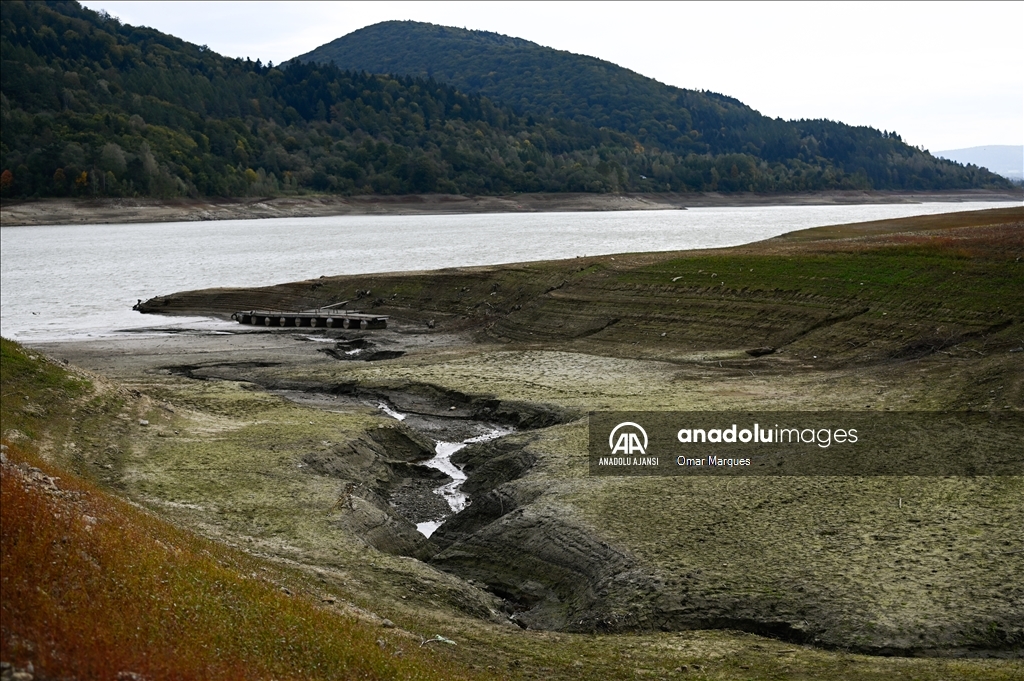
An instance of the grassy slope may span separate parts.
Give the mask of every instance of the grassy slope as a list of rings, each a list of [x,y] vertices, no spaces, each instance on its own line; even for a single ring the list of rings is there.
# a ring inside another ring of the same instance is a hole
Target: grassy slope
[[[117,421],[110,408],[96,407],[96,392],[89,383],[3,339],[3,427],[7,449],[2,480],[2,657],[21,666],[31,661],[37,671],[49,677],[112,678],[120,672],[136,672],[155,679],[350,678],[469,678],[468,669],[454,662],[446,648],[421,648],[418,640],[399,630],[387,630],[320,601],[322,590],[305,577],[181,530],[38,455],[39,443],[53,442],[47,432],[87,410],[95,420]],[[85,443],[73,436],[65,443]]]
[[[888,679],[900,673],[918,679],[1011,679],[1020,670],[1003,662],[976,660],[889,659],[815,650],[737,632],[701,631],[614,636],[527,632],[466,617],[423,583],[409,583],[396,559],[374,552],[335,558],[346,575],[342,582],[316,564],[313,570],[288,569],[299,564],[256,557],[171,526],[31,451],[40,447],[56,461],[70,461],[45,446],[57,442],[82,442],[76,434],[62,441],[58,408],[77,416],[94,391],[77,373],[70,374],[4,340],[3,429],[10,459],[39,467],[42,473],[59,477],[64,496],[52,495],[36,483],[25,488],[22,471],[3,468],[3,659],[51,673],[77,674],[76,678],[108,678],[120,671],[144,672],[152,678],[356,678],[453,678],[493,674],[506,678],[669,678],[682,668],[715,679],[835,678]],[[230,384],[157,390],[152,396],[124,391],[130,399],[118,409],[150,418],[154,432],[178,427],[184,436],[210,435],[216,420],[238,418],[236,425],[252,422],[252,392]],[[171,516],[207,530],[240,510],[213,489],[190,500],[223,504],[205,514]],[[284,427],[291,416],[264,408],[258,420],[279,431],[275,443],[286,448],[300,436]],[[358,611],[352,600],[393,618],[400,629],[383,630],[349,614]],[[439,631],[459,645],[420,653],[419,641],[409,630],[429,637]],[[41,573],[26,566],[63,560],[61,573]],[[38,418],[22,410],[17,396],[50,411]],[[54,387],[79,390],[76,400],[51,398]],[[227,457],[224,467],[239,476],[251,467]],[[277,466],[266,461],[268,478],[291,468],[289,461]],[[96,422],[117,423],[116,414],[96,409]],[[225,454],[244,442],[221,437]],[[164,439],[147,431],[141,449]],[[322,605],[323,598],[337,598],[341,613]],[[266,543],[254,548],[259,555],[275,555]],[[41,640],[56,639],[54,648],[41,650]],[[241,537],[228,531],[221,537],[230,542]],[[12,422],[31,440],[12,433]],[[289,527],[266,528],[271,536]],[[318,676],[317,662],[330,670]],[[388,655],[402,649],[402,659]]]

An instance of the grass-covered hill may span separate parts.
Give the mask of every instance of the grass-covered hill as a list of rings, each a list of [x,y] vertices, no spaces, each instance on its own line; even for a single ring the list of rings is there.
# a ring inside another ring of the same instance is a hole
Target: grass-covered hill
[[[560,117],[633,135],[654,154],[649,174],[654,189],[784,190],[847,187],[883,189],[950,189],[1002,183],[988,172],[952,164],[905,144],[897,134],[823,120],[786,121],[768,118],[733,98],[716,93],[687,90],[666,85],[606,61],[544,47],[528,41],[497,34],[408,21],[388,21],[358,30],[299,57],[307,62],[332,62],[344,68],[436,78],[467,92],[473,92],[510,104],[520,112],[537,117]],[[708,157],[729,159],[712,174],[701,172]]]
[[[282,66],[229,58],[149,28],[131,26],[72,2],[10,2],[0,4],[0,191],[5,198],[60,196],[264,196],[312,191],[346,194],[686,191],[796,191],[830,189],[939,189],[1007,186],[1006,181],[985,171],[938,160],[877,131],[824,122],[775,122],[728,98],[667,87],[612,65],[497,36],[409,23],[391,23],[370,27]],[[550,85],[564,82],[560,95]]]

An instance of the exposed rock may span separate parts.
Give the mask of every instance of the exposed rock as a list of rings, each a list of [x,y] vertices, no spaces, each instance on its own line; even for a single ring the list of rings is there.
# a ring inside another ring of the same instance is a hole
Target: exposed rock
[[[367,492],[363,497],[350,496],[349,507],[341,509],[335,522],[356,536],[360,537],[369,545],[383,552],[399,555],[416,555],[426,541],[425,537],[417,531],[414,525],[395,511],[386,500]]]
[[[19,430],[15,429],[9,429],[3,432],[3,438],[12,442],[16,443],[29,441],[30,439],[28,436]]]
[[[136,672],[126,671],[120,671],[116,677],[117,681],[148,681],[148,677]]]
[[[395,554],[412,555],[421,549],[425,539],[411,522],[386,501],[390,490],[414,478],[426,478],[434,485],[446,478],[436,470],[410,463],[429,458],[433,455],[429,442],[401,428],[384,428],[366,433],[347,442],[335,445],[328,449],[309,453],[302,459],[314,472],[347,481],[335,510],[335,521],[379,550]]]

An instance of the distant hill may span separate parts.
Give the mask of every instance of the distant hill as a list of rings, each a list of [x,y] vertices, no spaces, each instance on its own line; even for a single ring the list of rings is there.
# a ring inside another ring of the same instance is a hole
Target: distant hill
[[[951,160],[963,164],[972,164],[1008,178],[1018,180],[1024,179],[1024,145],[988,145],[934,152],[934,156]]]
[[[1003,186],[1002,179],[976,169],[963,169],[903,143],[898,134],[823,120],[786,121],[768,118],[729,96],[672,87],[605,61],[544,47],[528,41],[496,34],[408,21],[390,21],[363,28],[298,57],[305,62],[331,62],[342,68],[436,78],[467,92],[478,93],[534,117],[560,117],[633,135],[644,148],[673,154],[653,161],[651,171],[656,188],[689,189],[760,190],[839,187],[886,189],[928,189]],[[701,177],[699,157],[729,160],[714,164],[717,177]]]

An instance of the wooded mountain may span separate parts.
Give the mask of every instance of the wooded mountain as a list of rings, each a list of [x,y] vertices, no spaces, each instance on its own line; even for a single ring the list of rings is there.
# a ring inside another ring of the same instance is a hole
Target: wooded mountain
[[[788,131],[799,125],[768,120],[731,99],[700,93],[686,94],[708,104],[671,105],[699,122],[684,135],[690,146],[662,144],[650,129],[587,118],[586,107],[558,112],[555,103],[535,110],[524,96],[510,104],[424,75],[372,75],[362,67],[292,61],[280,66],[229,58],[152,29],[131,26],[72,2],[25,2],[5,0],[0,5],[0,187],[4,197],[63,196],[233,196],[304,192],[371,193],[501,193],[544,191],[618,192],[676,190],[785,191],[837,188],[900,188],[931,189],[1004,186],[1005,180],[981,170],[935,159],[873,130],[815,121],[794,137],[771,137],[773,144],[798,146],[774,155],[727,140],[757,138],[757,128],[732,126],[735,116],[765,123],[764,130]],[[642,123],[655,114],[647,114],[664,86],[657,84],[637,93],[637,105],[621,114]],[[876,182],[863,166],[824,152],[842,146],[850,159],[866,158],[885,170]],[[385,30],[454,31],[425,24],[382,24]],[[531,53],[565,55],[498,35],[497,44],[526,45]],[[605,65],[615,74],[654,83],[612,65]],[[700,121],[720,115],[718,133]],[[849,131],[847,138],[835,137],[834,130]]]
[[[647,161],[630,136],[559,118],[532,122],[478,95],[467,95],[432,80],[348,72],[336,68],[292,62],[280,67],[225,57],[149,28],[132,27],[71,2],[5,2],[0,3],[0,161],[3,196],[268,195],[306,191],[395,194],[416,192],[509,193],[516,191],[617,191],[637,188]]]
[[[536,117],[556,116],[633,135],[652,153],[651,175],[670,189],[711,189],[690,171],[701,157],[731,157],[714,183],[718,189],[802,189],[852,186],[879,189],[934,189],[972,186],[974,182],[999,183],[987,173],[968,172],[903,143],[898,134],[823,120],[786,121],[768,118],[731,97],[669,86],[603,60],[544,47],[528,41],[496,34],[408,21],[390,21],[363,28],[298,57],[305,62],[332,62],[342,68],[436,78],[467,92],[478,93],[513,106],[519,112]],[[656,156],[655,151],[670,152],[672,156]]]

